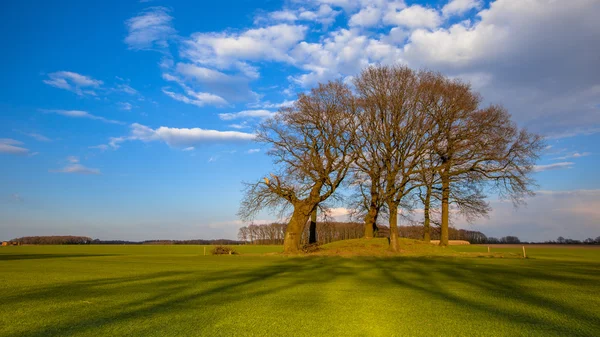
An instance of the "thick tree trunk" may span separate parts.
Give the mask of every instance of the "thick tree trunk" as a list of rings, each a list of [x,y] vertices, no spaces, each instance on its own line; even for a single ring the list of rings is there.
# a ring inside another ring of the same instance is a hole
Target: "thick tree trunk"
[[[317,207],[315,207],[311,214],[311,219],[309,229],[309,244],[316,244],[317,242]]]
[[[368,212],[365,218],[365,233],[364,237],[367,239],[373,239],[375,230],[377,229],[376,224],[379,209],[377,206],[379,202],[379,196],[377,192],[371,187],[370,203]]]
[[[423,241],[427,242],[429,243],[431,239],[430,232],[430,211],[431,191],[431,187],[427,185],[427,189],[426,196],[424,202],[424,232]]]
[[[295,206],[294,211],[287,227],[284,239],[284,253],[298,253],[300,249],[300,245],[302,234],[304,230],[306,224],[310,216],[311,208],[304,206]]]
[[[450,177],[446,176],[447,175],[442,175],[442,212],[441,227],[440,246],[448,246],[449,232],[449,208],[450,186]]]
[[[389,210],[389,214],[390,238],[390,250],[394,252],[399,252],[399,246],[398,237],[399,235],[397,219],[398,209],[398,204],[388,203]]]

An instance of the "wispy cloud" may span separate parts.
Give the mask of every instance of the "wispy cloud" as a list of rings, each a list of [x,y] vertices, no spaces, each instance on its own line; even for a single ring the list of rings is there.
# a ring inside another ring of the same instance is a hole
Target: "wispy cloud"
[[[93,115],[86,111],[78,110],[69,110],[47,109],[40,109],[41,112],[58,114],[59,115],[74,118],[79,118],[96,120],[111,124],[117,124],[122,125],[126,123],[116,120],[112,120],[99,116]]]
[[[572,168],[574,164],[573,162],[558,162],[560,163],[556,163],[544,165],[535,165],[534,167],[534,171],[536,172],[540,172],[552,170],[568,168]]]
[[[49,172],[56,173],[76,174],[89,175],[100,175],[101,173],[99,169],[91,168],[86,167],[79,162],[79,158],[75,156],[68,156],[67,159],[68,165],[61,169],[55,170],[49,170]]]
[[[245,118],[266,118],[273,117],[277,113],[267,110],[246,110],[235,113],[222,113],[218,115],[221,120],[231,120]]]
[[[117,104],[119,108],[119,109],[129,111],[133,108],[133,105],[131,103],[125,102],[118,102]]]
[[[146,8],[136,16],[130,19],[125,22],[128,32],[128,34],[124,40],[130,49],[138,50],[143,49],[166,48],[168,45],[168,40],[177,33],[172,26],[173,17],[169,13],[169,9],[159,6]]]
[[[60,71],[48,74],[48,79],[43,80],[43,82],[51,86],[73,92],[81,96],[88,95],[95,96],[98,94],[92,89],[99,88],[104,82],[92,78],[88,76],[68,71]]]
[[[588,156],[592,153],[588,152],[584,152],[580,153],[579,152],[575,152],[575,153],[568,155],[560,157],[555,158],[555,160],[564,160],[574,158],[579,158],[583,157]]]
[[[186,93],[188,96],[171,91],[167,88],[163,88],[162,91],[168,96],[178,101],[188,104],[194,105],[200,107],[207,105],[223,106],[227,104],[227,101],[221,97],[210,93],[202,92],[196,92],[192,90],[186,90]]]
[[[43,142],[50,142],[53,140],[39,133],[33,132],[26,132],[15,130],[16,131],[24,135],[32,138],[38,141]]]
[[[8,154],[23,155],[29,154],[29,149],[19,146],[23,144],[22,142],[13,139],[5,138],[0,138],[0,153]]]
[[[252,154],[260,152],[260,149],[256,148],[258,149],[250,149],[247,151],[245,152],[248,154]]]

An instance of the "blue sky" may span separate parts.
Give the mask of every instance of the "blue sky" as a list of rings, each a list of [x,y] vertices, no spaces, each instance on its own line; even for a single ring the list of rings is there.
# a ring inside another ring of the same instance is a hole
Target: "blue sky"
[[[433,1],[335,0],[291,1],[206,1],[64,1],[52,4],[45,1],[4,1],[0,7],[2,42],[0,89],[0,239],[29,235],[74,234],[104,239],[205,238],[234,238],[241,223],[236,217],[243,181],[252,181],[269,172],[272,163],[261,147],[251,141],[255,125],[322,80],[341,79],[348,82],[367,64],[406,64],[415,68],[428,68],[470,81],[488,103],[503,103],[520,125],[545,135],[549,146],[537,168],[539,195],[528,200],[528,206],[514,211],[511,205],[490,197],[494,211],[489,218],[470,224],[456,218],[456,226],[483,231],[492,236],[515,235],[528,240],[548,240],[561,236],[582,239],[600,235],[600,178],[596,175],[600,140],[600,42],[600,4],[593,0],[567,2],[506,0],[491,2],[472,0]],[[344,219],[344,205],[337,205],[333,213]],[[275,219],[266,212],[258,221]]]

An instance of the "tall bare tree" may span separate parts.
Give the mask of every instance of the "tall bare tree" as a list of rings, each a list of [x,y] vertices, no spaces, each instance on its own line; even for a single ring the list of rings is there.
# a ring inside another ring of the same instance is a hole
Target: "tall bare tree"
[[[279,208],[292,207],[293,211],[284,237],[284,252],[293,253],[299,250],[301,235],[310,216],[317,206],[332,196],[344,179],[354,159],[354,150],[355,106],[354,98],[349,88],[341,82],[329,82],[314,89],[308,94],[301,94],[293,106],[282,110],[274,117],[263,122],[258,129],[257,140],[272,147],[268,154],[273,157],[278,171],[253,184],[248,184],[238,214],[243,219],[251,219],[263,208]]]
[[[442,216],[440,245],[448,245],[449,207],[452,195],[452,189],[458,187],[462,181],[467,183],[463,186],[476,186],[480,183],[485,183],[499,192],[501,196],[508,197],[516,204],[522,202],[525,196],[533,194],[531,188],[534,182],[531,175],[535,161],[544,145],[541,137],[519,128],[511,119],[510,114],[501,106],[497,105],[481,108],[481,96],[472,91],[470,85],[459,80],[450,79],[438,73],[426,72],[421,75],[423,94],[423,108],[432,124],[432,133],[435,137],[431,147],[439,159],[438,173],[440,178]],[[475,205],[474,211],[482,205],[476,201],[483,199],[477,193],[471,193],[473,203],[464,205]]]
[[[398,251],[398,208],[407,194],[418,185],[418,174],[423,157],[427,152],[430,140],[428,119],[421,108],[421,93],[420,74],[404,66],[379,66],[367,68],[354,80],[361,112],[359,115],[360,125],[357,129],[357,140],[360,144],[357,165],[370,179],[369,210],[365,219],[365,237],[369,236],[370,221],[376,221],[379,199],[384,200],[389,212],[390,238],[390,250]]]

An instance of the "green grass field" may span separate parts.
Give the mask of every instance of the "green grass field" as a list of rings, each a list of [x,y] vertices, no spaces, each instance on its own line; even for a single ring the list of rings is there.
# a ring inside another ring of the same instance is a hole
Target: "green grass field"
[[[600,249],[572,249],[528,248],[529,259],[519,258],[520,248],[493,248],[496,257],[485,257],[486,247],[466,246],[443,248],[414,245],[405,240],[403,256],[324,256],[290,257],[277,254],[282,248],[275,246],[253,246],[235,247],[242,254],[230,256],[203,256],[203,246],[28,246],[0,248],[0,336],[250,336],[600,336]],[[348,242],[332,244],[325,252],[340,251]],[[386,241],[376,241],[376,249]]]

